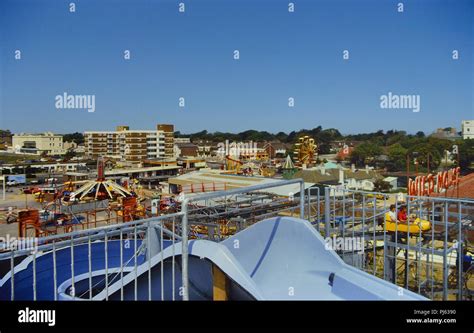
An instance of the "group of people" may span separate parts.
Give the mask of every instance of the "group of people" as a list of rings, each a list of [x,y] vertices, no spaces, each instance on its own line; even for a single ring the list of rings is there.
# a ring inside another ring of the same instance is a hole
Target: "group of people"
[[[407,209],[406,205],[404,205],[400,206],[400,208],[398,212],[397,212],[395,204],[391,204],[393,205],[390,205],[390,211],[388,214],[389,219],[390,217],[391,222],[408,223],[408,221],[412,221],[412,220],[407,214]]]

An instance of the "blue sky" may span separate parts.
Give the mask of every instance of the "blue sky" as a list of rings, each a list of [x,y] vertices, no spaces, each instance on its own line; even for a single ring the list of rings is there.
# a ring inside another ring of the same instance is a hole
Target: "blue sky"
[[[178,0],[1,0],[0,5],[0,108],[0,128],[20,132],[37,132],[49,130],[60,133],[89,130],[109,130],[122,123],[136,129],[153,129],[157,123],[174,123],[177,130],[186,133],[203,130],[236,132],[253,129],[275,132],[320,126],[338,128],[343,134],[393,129],[431,132],[438,127],[459,127],[462,119],[474,119],[473,43],[474,39],[474,1],[470,0],[372,0],[344,1],[294,0],[296,12],[288,13],[288,0],[184,0],[186,13],[178,13]],[[55,109],[55,96],[64,92],[71,94],[95,94],[97,111]],[[421,112],[380,108],[380,96],[389,92],[396,94],[420,94]],[[177,99],[182,96],[186,98],[186,108],[179,108]],[[131,50],[131,61],[123,60],[123,51]],[[350,60],[343,60],[341,52],[346,49],[350,51]],[[22,60],[14,60],[15,50],[22,50]],[[76,3],[76,13],[69,13],[69,2]],[[288,97],[295,97],[295,107],[288,108]],[[240,50],[240,61],[233,60],[234,49]],[[404,2],[404,13],[397,13],[397,4]],[[459,59],[455,61],[451,58],[454,49],[459,50]]]

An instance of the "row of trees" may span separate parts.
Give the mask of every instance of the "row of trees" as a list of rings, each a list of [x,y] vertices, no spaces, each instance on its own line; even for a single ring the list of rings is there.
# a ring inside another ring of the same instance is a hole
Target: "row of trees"
[[[386,132],[382,130],[370,133],[366,133],[344,136],[336,129],[324,129],[320,126],[311,129],[304,129],[287,133],[281,132],[274,134],[265,131],[249,130],[238,133],[217,132],[211,133],[205,130],[200,132],[185,135],[175,131],[175,137],[190,137],[192,141],[203,140],[214,142],[222,142],[226,140],[235,141],[276,141],[294,145],[300,136],[308,135],[316,140],[319,154],[330,154],[330,143],[334,141],[343,141],[349,144],[353,143],[355,147],[349,158],[349,162],[361,166],[368,164],[374,166],[386,168],[390,171],[396,171],[405,170],[408,155],[411,167],[415,168],[414,161],[416,157],[418,170],[434,170],[439,167],[446,155],[445,150],[452,151],[454,143],[459,148],[460,166],[464,169],[469,168],[474,160],[474,140],[464,140],[452,141],[431,136],[426,136],[424,132],[420,131],[415,134],[408,134],[404,131],[390,130]]]
[[[381,167],[385,167],[390,171],[396,171],[405,170],[407,157],[411,168],[415,168],[415,158],[418,163],[416,167],[421,171],[432,170],[436,170],[441,164],[446,157],[446,150],[454,154],[453,158],[457,165],[457,154],[454,150],[454,144],[459,151],[459,165],[464,170],[470,168],[471,164],[474,160],[474,140],[464,140],[452,141],[430,137],[408,136],[401,137],[397,142],[387,146],[383,146],[370,140],[363,143],[355,147],[350,156],[350,161],[359,166],[366,164]]]
[[[238,133],[218,132],[211,133],[205,130],[196,133],[188,134],[183,134],[179,132],[175,132],[175,137],[190,137],[191,141],[195,142],[199,140],[202,140],[214,142],[224,142],[225,140],[241,142],[242,141],[251,141],[255,142],[268,141],[277,141],[283,143],[293,144],[302,136],[307,135],[315,139],[318,145],[318,150],[320,154],[326,154],[330,152],[330,142],[343,139],[344,138],[337,129],[324,129],[320,126],[312,129],[304,129],[297,131],[293,131],[289,133],[281,132],[274,134],[265,131],[249,130]]]

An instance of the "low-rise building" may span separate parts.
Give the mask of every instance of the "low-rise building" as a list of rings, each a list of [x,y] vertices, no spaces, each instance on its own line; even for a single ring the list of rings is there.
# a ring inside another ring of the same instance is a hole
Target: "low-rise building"
[[[198,146],[192,143],[176,143],[175,146],[175,156],[178,157],[194,157],[198,156]]]
[[[174,144],[181,143],[191,143],[191,141],[189,137],[178,137],[174,138]]]
[[[198,146],[198,155],[202,157],[211,156],[215,156],[218,149],[217,144],[214,143],[210,141],[203,140],[199,140],[194,143]]]
[[[63,155],[66,151],[63,145],[63,139],[62,135],[55,134],[51,132],[47,132],[40,134],[28,134],[22,133],[13,135],[12,140],[12,146],[15,153],[24,154],[43,155],[41,154],[54,155]]]
[[[286,156],[292,145],[279,142],[261,142],[259,143],[258,144],[258,148],[262,148],[266,153],[269,158],[282,158]]]
[[[298,170],[293,176],[293,178],[302,178],[305,182],[309,182],[324,186],[334,187],[355,190],[373,191],[375,187],[375,181],[381,177],[376,171],[368,167],[364,169],[348,169],[333,163],[329,162],[325,164],[314,168]]]
[[[72,151],[76,149],[78,145],[73,141],[71,142],[68,141],[63,143],[63,147],[66,151],[71,150],[72,150]]]
[[[398,188],[398,177],[388,176],[390,177],[385,177],[383,180],[389,184],[391,190],[397,190]]]

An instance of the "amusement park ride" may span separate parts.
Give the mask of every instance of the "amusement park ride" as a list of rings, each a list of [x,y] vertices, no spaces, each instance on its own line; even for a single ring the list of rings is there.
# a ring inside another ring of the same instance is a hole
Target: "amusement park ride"
[[[117,197],[127,197],[132,196],[131,192],[125,188],[119,185],[115,182],[111,180],[105,179],[105,160],[100,156],[97,162],[97,169],[98,175],[96,180],[89,181],[72,194],[69,198],[73,201],[77,199],[80,200],[84,199],[84,197],[92,197],[96,200],[113,199]]]
[[[75,225],[83,228],[96,227],[102,223],[108,224],[113,222],[117,223],[121,221],[125,222],[145,217],[146,210],[134,192],[105,177],[105,160],[99,156],[97,163],[97,178],[93,180],[76,182],[68,180],[63,184],[53,184],[47,187],[34,189],[30,192],[34,195],[36,201],[43,203],[42,210],[28,208],[18,212],[18,224],[20,237],[25,236],[32,229],[35,235],[39,236],[59,233],[61,228],[63,232],[72,231]]]
[[[226,173],[248,175],[260,175],[266,177],[272,177],[275,175],[276,171],[271,162],[267,153],[258,151],[258,152],[251,154],[247,153],[243,153],[236,156],[229,154],[225,156],[225,167]],[[313,166],[316,162],[317,150],[317,146],[314,139],[306,135],[299,138],[295,146],[293,157],[294,157],[294,165],[289,154],[283,168],[285,170],[289,169],[304,168]],[[291,163],[291,167],[288,167],[288,158],[290,158]]]
[[[294,155],[295,166],[306,168],[304,167],[310,166],[315,163],[315,159],[317,146],[314,139],[308,136],[304,136],[299,138],[297,143],[295,144]]]
[[[226,155],[225,160],[226,173],[233,174],[239,174],[247,176],[251,176],[257,174],[266,177],[271,177],[275,174],[275,170],[268,166],[268,155],[260,155],[256,156],[254,160],[250,160],[247,156],[231,157],[230,155]]]

